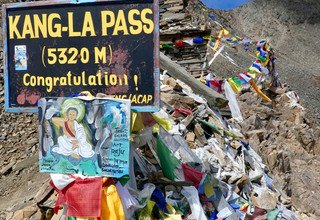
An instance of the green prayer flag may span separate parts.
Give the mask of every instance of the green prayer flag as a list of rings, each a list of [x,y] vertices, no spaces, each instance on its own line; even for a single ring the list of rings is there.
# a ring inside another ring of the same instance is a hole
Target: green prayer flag
[[[161,165],[164,176],[171,180],[174,180],[176,176],[175,177],[174,171],[179,163],[179,161],[172,153],[167,147],[163,141],[158,137],[157,138],[157,151],[158,157],[160,161],[160,165]]]

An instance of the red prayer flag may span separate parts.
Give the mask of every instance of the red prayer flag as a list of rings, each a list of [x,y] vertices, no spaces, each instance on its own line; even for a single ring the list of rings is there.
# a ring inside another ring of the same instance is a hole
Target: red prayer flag
[[[59,194],[57,202],[56,201],[55,211],[60,205],[67,204],[68,208],[67,212],[67,216],[80,217],[84,217],[99,218],[101,214],[101,208],[100,210],[101,201],[102,181],[102,177],[95,178],[77,179],[66,187],[64,189],[60,190],[54,187]]]
[[[183,173],[184,173],[185,180],[193,182],[194,185],[197,189],[202,179],[204,173],[201,172],[185,164],[182,164]]]

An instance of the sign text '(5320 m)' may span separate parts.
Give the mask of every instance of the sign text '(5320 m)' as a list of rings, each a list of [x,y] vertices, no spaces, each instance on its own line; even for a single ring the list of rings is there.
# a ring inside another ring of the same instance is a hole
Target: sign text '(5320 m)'
[[[44,46],[42,50],[42,60],[43,66],[49,65],[62,64],[76,64],[80,63],[87,64],[93,58],[95,65],[100,63],[105,64],[108,62],[110,66],[112,59],[112,49],[111,45],[104,47],[95,47],[90,50],[86,47],[78,48],[74,47],[66,48],[48,48]]]

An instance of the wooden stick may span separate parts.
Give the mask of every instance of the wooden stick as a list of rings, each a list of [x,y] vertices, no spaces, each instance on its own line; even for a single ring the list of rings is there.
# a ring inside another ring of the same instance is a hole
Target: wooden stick
[[[228,102],[224,95],[218,93],[212,89],[208,87],[199,81],[191,75],[182,67],[173,61],[168,57],[161,52],[160,53],[160,68],[164,70],[167,70],[169,75],[184,82],[192,88],[194,92],[201,95],[208,101],[209,105],[219,107],[225,107]]]

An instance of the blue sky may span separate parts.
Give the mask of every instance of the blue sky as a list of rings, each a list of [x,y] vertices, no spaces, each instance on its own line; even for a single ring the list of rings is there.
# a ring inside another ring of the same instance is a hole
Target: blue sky
[[[201,0],[202,2],[210,8],[215,9],[229,10],[242,5],[249,2],[251,0]]]

